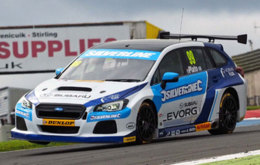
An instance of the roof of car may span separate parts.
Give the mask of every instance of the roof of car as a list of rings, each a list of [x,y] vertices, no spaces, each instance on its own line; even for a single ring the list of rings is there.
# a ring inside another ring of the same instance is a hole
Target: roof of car
[[[175,40],[159,39],[136,39],[134,40],[125,40],[109,42],[92,47],[92,49],[128,49],[145,50],[156,51],[160,52],[165,48],[171,45],[179,43],[179,42]]]

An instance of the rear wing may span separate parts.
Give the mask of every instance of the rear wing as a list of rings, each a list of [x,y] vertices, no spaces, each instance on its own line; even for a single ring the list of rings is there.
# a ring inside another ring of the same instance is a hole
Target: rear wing
[[[239,42],[237,43],[247,44],[247,34],[244,34],[236,36],[217,35],[200,35],[184,34],[171,34],[170,32],[162,31],[158,33],[158,38],[163,39],[176,39],[189,38],[193,40],[193,41],[197,41],[198,38],[202,38],[210,40],[208,41],[210,42],[214,42],[216,40],[236,40]]]

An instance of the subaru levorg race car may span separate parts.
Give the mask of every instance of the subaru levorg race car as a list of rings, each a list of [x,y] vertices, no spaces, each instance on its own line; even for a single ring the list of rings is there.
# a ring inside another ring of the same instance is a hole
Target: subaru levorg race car
[[[16,127],[11,131],[12,137],[43,144],[53,141],[76,142],[117,142],[121,143],[136,142],[149,142],[153,139],[179,135],[186,133],[207,130],[212,134],[221,134],[232,133],[239,121],[244,119],[246,107],[246,83],[243,77],[243,70],[237,67],[228,55],[224,51],[222,45],[209,42],[187,41],[183,42],[163,39],[155,39],[153,40],[132,40],[109,42],[87,50],[64,69],[57,69],[55,78],[45,81],[20,99],[16,106]],[[211,36],[208,39],[232,39],[223,37]],[[205,36],[189,36],[193,39]],[[240,35],[236,40],[241,41]]]

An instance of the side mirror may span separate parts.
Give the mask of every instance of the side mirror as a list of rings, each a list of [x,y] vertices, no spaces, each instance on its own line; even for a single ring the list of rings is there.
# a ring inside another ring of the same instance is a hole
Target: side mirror
[[[63,68],[58,68],[58,70],[57,68],[55,72],[57,77],[59,74],[60,76],[61,72],[65,69]]]
[[[179,76],[179,74],[177,73],[171,72],[167,72],[165,73],[164,73],[161,84],[162,89],[165,89],[166,87],[166,83],[169,82],[178,82]]]

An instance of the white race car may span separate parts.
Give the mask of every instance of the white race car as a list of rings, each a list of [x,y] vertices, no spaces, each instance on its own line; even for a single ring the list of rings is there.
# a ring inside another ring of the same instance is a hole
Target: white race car
[[[149,142],[153,139],[173,136],[186,133],[207,130],[212,134],[219,134],[230,133],[236,128],[236,122],[243,120],[246,108],[246,85],[241,68],[237,67],[231,59],[223,50],[222,45],[195,41],[183,42],[155,39],[157,40],[137,40],[119,41],[102,44],[86,51],[64,69],[57,69],[55,78],[44,82],[20,99],[16,106],[16,127],[11,131],[12,137],[43,144],[54,141],[73,142],[117,142],[121,143],[136,142]]]

